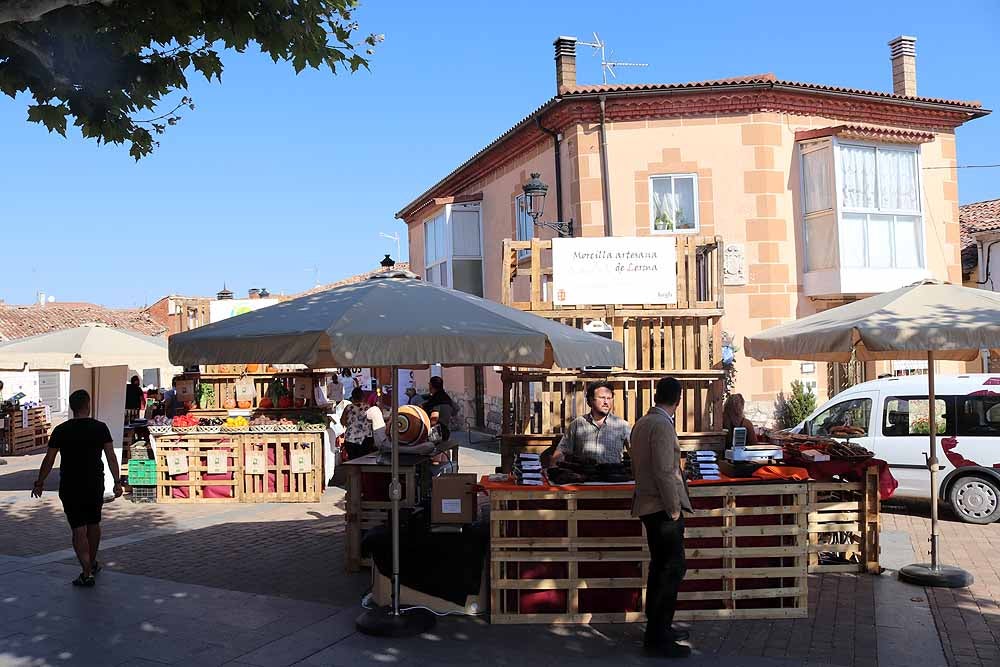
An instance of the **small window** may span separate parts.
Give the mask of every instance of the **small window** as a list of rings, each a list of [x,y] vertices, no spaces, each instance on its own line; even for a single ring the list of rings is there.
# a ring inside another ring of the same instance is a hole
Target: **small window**
[[[890,397],[885,400],[883,417],[882,434],[887,437],[929,436],[930,431],[928,398],[915,397]],[[954,431],[954,420],[951,408],[953,401],[946,397],[935,399],[936,412],[935,425],[936,433],[940,435],[952,435]]]
[[[534,224],[532,219],[527,210],[525,194],[516,195],[514,202],[515,218],[515,239],[519,241],[530,241],[534,235]],[[531,252],[529,248],[524,250],[518,250],[517,257],[519,259],[530,256]]]
[[[650,219],[651,231],[658,234],[681,233],[695,233],[699,231],[697,178],[696,174],[678,174],[676,175],[660,175],[650,177]]]
[[[1000,437],[1000,396],[978,396],[959,398],[959,405],[958,436],[977,436]]]
[[[830,146],[828,142],[825,146],[817,149],[809,149],[802,147],[802,191],[804,212],[806,215],[833,209],[834,180]]]
[[[868,432],[872,403],[870,398],[860,398],[836,404],[821,413],[811,421],[810,434],[814,435],[831,436],[831,429],[838,426],[848,426],[863,429],[864,433],[855,437],[866,437]]]

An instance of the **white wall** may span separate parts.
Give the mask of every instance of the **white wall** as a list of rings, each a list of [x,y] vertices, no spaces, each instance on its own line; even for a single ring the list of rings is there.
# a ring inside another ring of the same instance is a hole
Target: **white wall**
[[[36,372],[4,371],[0,373],[0,381],[4,383],[3,394],[4,399],[9,398],[18,393],[23,392],[27,397],[23,400],[32,401],[39,401],[39,388],[38,375]]]
[[[103,367],[92,369],[85,368],[81,365],[73,365],[70,372],[70,392],[80,389],[88,390],[92,399],[92,416],[108,425],[120,465],[122,457],[122,443],[124,427],[124,411],[125,391],[128,375],[128,366]],[[105,459],[104,463],[105,471],[105,497],[110,494],[115,482]]]

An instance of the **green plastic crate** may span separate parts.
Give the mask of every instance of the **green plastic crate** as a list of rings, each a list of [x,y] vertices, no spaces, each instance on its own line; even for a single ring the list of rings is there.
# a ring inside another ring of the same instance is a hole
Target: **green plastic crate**
[[[130,486],[156,486],[157,471],[155,460],[130,460],[128,463],[128,478]]]

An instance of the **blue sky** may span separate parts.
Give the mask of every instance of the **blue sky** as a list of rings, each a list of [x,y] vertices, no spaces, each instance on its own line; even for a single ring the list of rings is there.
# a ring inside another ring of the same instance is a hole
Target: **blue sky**
[[[1000,164],[1000,36],[1000,2],[971,0],[946,10],[940,2],[767,3],[768,14],[745,2],[696,3],[636,2],[368,2],[357,12],[362,30],[386,34],[368,72],[334,77],[327,72],[295,72],[255,53],[226,55],[222,85],[191,77],[196,108],[163,137],[158,151],[136,165],[122,148],[97,146],[72,134],[66,140],[24,120],[27,101],[0,97],[0,223],[0,300],[26,304],[41,290],[63,301],[91,301],[114,306],[141,306],[169,293],[210,295],[226,284],[240,295],[253,286],[288,293],[310,288],[316,272],[323,283],[373,268],[385,252],[395,253],[395,243],[379,237],[379,232],[406,234],[395,211],[555,93],[551,40],[561,33],[587,39],[596,29],[619,58],[650,63],[647,69],[622,71],[623,82],[672,82],[770,71],[786,79],[879,90],[891,89],[888,40],[899,34],[916,35],[919,94],[979,101],[999,112],[959,129],[959,164]],[[959,193],[962,203],[1000,197],[1000,169],[962,169]],[[578,69],[580,82],[600,82],[599,62],[581,47]]]

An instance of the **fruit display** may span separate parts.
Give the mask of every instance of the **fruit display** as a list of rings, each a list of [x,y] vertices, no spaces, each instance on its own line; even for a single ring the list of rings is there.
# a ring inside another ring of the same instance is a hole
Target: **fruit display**
[[[208,417],[206,418],[200,418],[198,421],[198,431],[206,433],[218,433],[221,429],[221,427],[225,421],[222,417]]]
[[[190,415],[178,415],[173,418],[171,422],[172,430],[178,432],[188,432],[194,430],[198,425],[198,418]]]
[[[268,388],[267,397],[272,406],[282,409],[293,408],[293,400],[290,392],[283,379],[276,377],[272,379]]]
[[[297,418],[296,427],[301,431],[314,431],[318,432],[326,429],[326,420],[323,416],[315,414],[310,414],[306,413]]]
[[[275,425],[275,430],[281,432],[293,432],[298,431],[297,422],[287,418],[280,418]]]
[[[263,415],[253,418],[249,423],[249,428],[251,432],[272,432],[275,430],[277,422],[269,417]]]
[[[221,430],[229,432],[241,432],[249,430],[249,420],[242,416],[239,417],[230,417],[226,419],[222,425]]]
[[[147,426],[151,434],[166,434],[171,432],[171,420],[165,416],[160,415],[152,418],[147,424]]]

